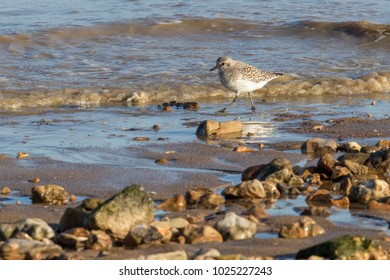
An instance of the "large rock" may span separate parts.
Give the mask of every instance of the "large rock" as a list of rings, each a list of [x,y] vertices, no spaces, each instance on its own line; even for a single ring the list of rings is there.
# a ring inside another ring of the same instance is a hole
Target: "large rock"
[[[86,218],[84,222],[85,227],[89,229],[99,229],[104,231],[111,235],[115,240],[122,240],[127,236],[129,232],[136,224],[143,223],[151,223],[154,219],[154,204],[148,193],[139,185],[133,185],[126,188],[122,191],[104,202],[92,211]]]
[[[64,213],[60,220],[59,225],[57,229],[58,232],[62,232],[70,229],[84,226],[84,221],[88,214],[89,214],[98,206],[103,203],[103,200],[96,198],[88,198],[82,201],[81,205],[74,207],[67,208]]]
[[[329,140],[318,138],[314,138],[307,140],[301,147],[301,152],[307,154],[312,154],[318,156],[325,155],[323,154],[330,153],[335,153],[337,150],[337,142],[334,140]]]
[[[38,218],[27,218],[11,224],[4,224],[0,226],[0,240],[5,240],[16,236],[21,233],[25,233],[29,235],[32,239],[36,240],[40,240],[51,239],[55,237],[55,233],[51,227],[44,221]]]
[[[36,260],[49,258],[56,257],[62,253],[62,248],[59,246],[49,242],[50,243],[40,241],[14,238],[10,238],[3,243],[0,248],[0,259],[9,260],[21,260],[34,259]]]
[[[303,238],[312,237],[324,234],[325,230],[312,219],[306,216],[302,218],[299,221],[282,227],[279,233],[279,236],[285,238]]]
[[[230,212],[225,215],[225,217],[216,224],[216,228],[223,236],[225,240],[240,240],[250,238],[254,236],[256,232],[257,228],[256,224],[244,218],[239,216],[232,212]]]
[[[44,203],[56,205],[63,205],[68,203],[68,193],[63,187],[56,185],[39,185],[41,186],[36,186],[32,188],[32,194],[31,198],[33,203]]]
[[[248,181],[243,181],[240,185],[236,186],[232,186],[225,188],[223,192],[221,193],[227,198],[243,198],[262,199],[266,197],[266,192],[261,182],[256,179]]]
[[[390,189],[389,185],[386,181],[379,179],[376,179],[364,182],[360,184],[352,187],[350,190],[349,198],[351,202],[363,203],[363,204],[367,203],[371,200],[378,200],[385,197],[390,196]]]
[[[388,259],[388,253],[381,248],[380,244],[367,238],[363,237],[355,236],[348,236],[343,236],[332,239],[306,249],[300,250],[296,256],[296,259],[307,259],[312,256],[316,256],[324,258],[333,260],[337,259],[346,260],[365,260],[380,259],[384,260]]]
[[[223,136],[227,136],[231,135],[233,136],[237,135],[241,135],[243,130],[243,126],[241,122],[237,121],[235,121],[219,122],[210,120],[206,120],[201,123],[198,127],[196,133],[197,136],[202,138],[207,137],[214,136],[218,137]]]

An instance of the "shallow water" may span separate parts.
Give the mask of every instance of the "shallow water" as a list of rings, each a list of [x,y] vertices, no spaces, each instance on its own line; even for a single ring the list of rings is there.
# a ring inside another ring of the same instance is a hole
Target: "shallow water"
[[[23,0],[12,1],[4,0],[0,8],[0,53],[2,66],[0,70],[0,109],[18,109],[28,107],[65,106],[69,105],[88,106],[119,103],[125,104],[158,102],[165,99],[198,99],[207,101],[226,97],[226,91],[222,91],[214,74],[207,71],[214,65],[216,58],[224,54],[265,69],[292,74],[296,81],[288,81],[263,92],[271,94],[346,94],[390,91],[389,42],[390,25],[387,12],[390,8],[390,1],[260,1],[229,1],[185,2],[152,0],[147,2],[123,0],[95,1],[68,1],[64,4],[46,0],[31,1]],[[361,78],[382,71],[373,78]]]

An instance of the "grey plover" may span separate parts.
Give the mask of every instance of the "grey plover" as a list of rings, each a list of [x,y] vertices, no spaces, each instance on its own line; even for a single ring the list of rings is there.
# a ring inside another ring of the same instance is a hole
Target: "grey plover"
[[[233,101],[220,111],[222,113],[233,104],[241,93],[248,93],[251,103],[252,107],[251,108],[253,112],[256,109],[254,105],[251,93],[252,92],[263,87],[270,81],[276,78],[283,76],[285,74],[279,73],[275,73],[262,70],[250,65],[240,61],[234,60],[226,56],[218,58],[216,62],[216,66],[209,70],[211,71],[218,70],[218,74],[221,84],[230,90],[236,93],[236,96]]]

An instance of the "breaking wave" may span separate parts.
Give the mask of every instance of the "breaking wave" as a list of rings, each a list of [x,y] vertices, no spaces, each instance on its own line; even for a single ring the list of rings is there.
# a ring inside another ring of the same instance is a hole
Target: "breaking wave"
[[[174,100],[181,101],[186,101],[211,102],[232,97],[236,95],[215,84],[195,85],[177,85],[167,84],[165,85],[150,85],[146,86],[138,85],[137,88],[120,88],[104,89],[90,88],[76,89],[50,90],[40,90],[22,91],[12,90],[0,91],[0,109],[5,110],[17,110],[25,108],[44,107],[80,106],[127,105],[152,104]],[[262,89],[254,93],[254,97],[265,96],[275,96],[286,95],[290,96],[299,95],[348,95],[370,93],[390,93],[390,73],[374,73],[372,74],[354,79],[340,78],[298,79],[287,75],[272,82]]]

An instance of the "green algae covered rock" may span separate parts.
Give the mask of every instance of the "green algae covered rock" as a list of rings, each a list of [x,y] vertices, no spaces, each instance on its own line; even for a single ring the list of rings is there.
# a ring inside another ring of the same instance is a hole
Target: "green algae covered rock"
[[[357,236],[353,236],[347,235],[332,239],[311,247],[299,251],[295,259],[307,259],[313,256],[318,256],[327,259],[358,260],[381,259],[388,259],[388,253],[381,248],[380,244],[365,237]]]
[[[105,231],[107,233],[113,238],[120,241],[126,238],[131,229],[137,224],[142,223],[151,223],[154,219],[154,205],[152,200],[149,195],[141,185],[131,185],[98,206],[85,218],[84,226],[89,229],[97,229]]]

